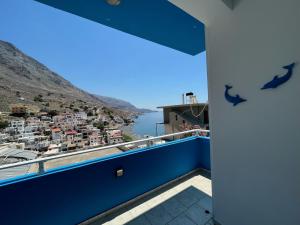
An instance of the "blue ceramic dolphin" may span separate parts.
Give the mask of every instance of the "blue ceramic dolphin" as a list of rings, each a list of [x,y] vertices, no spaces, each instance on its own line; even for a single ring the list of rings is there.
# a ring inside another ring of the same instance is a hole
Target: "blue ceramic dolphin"
[[[291,77],[293,73],[293,68],[294,70],[295,63],[293,63],[289,65],[282,67],[287,70],[288,70],[286,74],[283,76],[279,77],[276,75],[271,81],[267,83],[261,88],[262,90],[267,89],[272,89],[276,88],[281,85],[288,81]]]
[[[235,96],[228,95],[230,94],[228,93],[229,91],[232,87],[233,86],[225,85],[225,99],[229,102],[233,104],[233,106],[235,106],[243,102],[248,101],[245,99],[241,98],[238,94]]]

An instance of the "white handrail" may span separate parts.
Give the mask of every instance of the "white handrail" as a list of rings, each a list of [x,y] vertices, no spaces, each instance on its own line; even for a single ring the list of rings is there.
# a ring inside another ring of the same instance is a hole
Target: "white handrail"
[[[112,145],[102,147],[98,148],[94,148],[75,152],[58,155],[42,158],[35,159],[21,162],[4,165],[0,166],[0,170],[16,167],[21,166],[37,163],[39,164],[40,169],[40,173],[44,173],[43,163],[51,160],[63,158],[92,152],[108,149],[117,147],[121,147],[126,145],[139,143],[144,142],[149,143],[150,141],[165,138],[177,136],[185,134],[193,133],[197,133],[198,134],[201,132],[205,133],[209,133],[211,131],[207,130],[199,129],[193,129],[195,130],[190,130],[181,132],[164,135],[155,137],[152,137],[144,139],[128,142]]]

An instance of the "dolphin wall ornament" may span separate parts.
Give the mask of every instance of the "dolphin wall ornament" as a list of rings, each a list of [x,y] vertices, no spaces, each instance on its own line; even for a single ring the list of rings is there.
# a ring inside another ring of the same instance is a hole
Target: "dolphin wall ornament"
[[[238,94],[235,96],[233,96],[229,95],[229,91],[232,87],[233,86],[225,85],[225,99],[229,102],[233,104],[233,106],[235,106],[243,102],[248,101],[245,99],[241,98]]]
[[[288,81],[291,77],[293,75],[293,71],[294,69],[295,63],[293,63],[289,65],[282,67],[287,70],[288,70],[286,74],[280,77],[277,76],[277,75],[269,82],[264,85],[261,89],[261,90],[268,89],[272,89],[276,88],[281,85]]]

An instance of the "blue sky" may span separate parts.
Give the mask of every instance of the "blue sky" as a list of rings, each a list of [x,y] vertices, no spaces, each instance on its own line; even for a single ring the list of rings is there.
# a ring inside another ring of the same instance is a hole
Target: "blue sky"
[[[91,93],[114,97],[126,100],[139,107],[155,109],[157,106],[175,104],[180,104],[182,93],[192,91],[197,95],[199,101],[207,101],[206,57],[204,52],[194,57],[180,52],[139,38],[65,12],[43,5],[32,0],[1,0],[0,30],[0,39],[10,42],[27,54],[33,57],[77,86]]]

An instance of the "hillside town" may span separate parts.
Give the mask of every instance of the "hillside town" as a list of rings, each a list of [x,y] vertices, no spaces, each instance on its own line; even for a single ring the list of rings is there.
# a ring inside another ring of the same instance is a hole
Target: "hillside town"
[[[10,113],[0,113],[0,144],[9,143],[16,143],[21,149],[35,151],[44,156],[54,155],[63,152],[86,149],[91,148],[120,143],[131,140],[131,137],[124,134],[120,128],[132,122],[132,120],[122,118],[117,115],[106,114],[100,113],[98,109],[95,109],[92,113],[87,113],[83,111],[75,112],[66,112],[62,113],[52,112],[48,112],[28,113],[26,106],[13,106]]]

